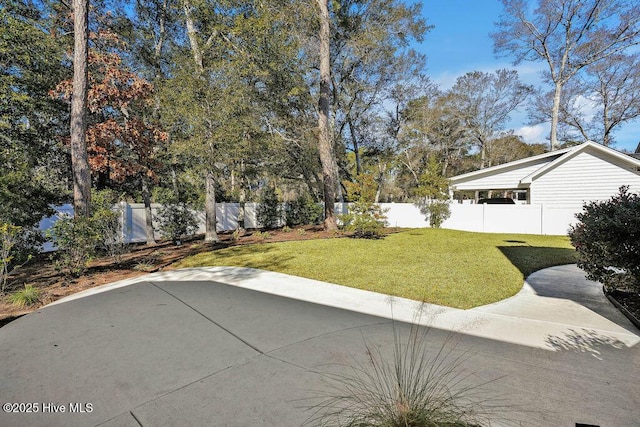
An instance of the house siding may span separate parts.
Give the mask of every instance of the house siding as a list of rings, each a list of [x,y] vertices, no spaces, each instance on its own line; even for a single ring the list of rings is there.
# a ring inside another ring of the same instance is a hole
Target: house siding
[[[534,161],[527,165],[518,165],[497,174],[490,174],[484,177],[473,177],[466,180],[456,182],[454,185],[456,190],[460,191],[467,190],[473,190],[480,188],[487,190],[514,189],[527,187],[520,187],[520,180],[544,166],[558,157],[548,157]]]
[[[530,187],[531,204],[542,204],[559,208],[572,208],[579,211],[585,202],[608,199],[617,193],[620,186],[629,184],[631,192],[640,192],[640,174],[635,167],[616,158],[604,155],[597,156],[586,150],[533,180]]]

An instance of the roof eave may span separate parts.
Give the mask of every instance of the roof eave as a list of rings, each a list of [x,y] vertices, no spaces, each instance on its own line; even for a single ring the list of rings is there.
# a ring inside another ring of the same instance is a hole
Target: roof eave
[[[592,141],[586,141],[586,142],[578,146],[572,148],[568,154],[561,156],[557,159],[556,159],[525,177],[521,181],[521,183],[529,185],[537,178],[558,165],[567,161],[589,148],[593,148],[610,156],[631,164],[640,168],[640,160],[634,158],[618,151]]]
[[[531,162],[550,157],[561,155],[576,147],[572,147],[559,150],[553,151],[530,157],[503,164],[466,173],[449,178],[450,182],[454,183],[454,182],[466,179],[493,172]]]

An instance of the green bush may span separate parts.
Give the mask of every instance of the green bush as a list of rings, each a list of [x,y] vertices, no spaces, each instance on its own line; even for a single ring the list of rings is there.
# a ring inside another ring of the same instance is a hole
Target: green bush
[[[55,268],[68,276],[77,277],[81,276],[86,270],[90,261],[95,257],[102,238],[102,236],[91,217],[80,217],[76,218],[68,217],[59,219],[47,233],[50,239],[57,248],[54,264]]]
[[[306,194],[300,196],[296,199],[287,203],[285,209],[286,225],[290,227],[294,227],[302,225],[314,224],[318,224],[322,221],[323,209],[321,205],[314,202],[310,196]]]
[[[17,226],[7,223],[0,223],[0,260],[1,264],[0,289],[0,293],[4,293],[8,280],[8,276],[14,269],[13,263],[15,254],[14,249],[19,240],[22,231],[22,227]]]
[[[181,245],[182,239],[186,236],[194,234],[198,228],[198,222],[194,213],[185,202],[176,202],[163,205],[159,210],[156,218],[159,224],[161,232],[172,240],[175,245]]]
[[[274,229],[280,227],[283,214],[282,206],[278,198],[275,187],[269,187],[263,189],[259,202],[256,215],[257,221],[266,229]]]
[[[9,302],[21,308],[34,305],[39,302],[41,293],[40,290],[32,285],[25,285],[24,289],[17,291],[9,296],[8,299]]]
[[[383,236],[383,230],[386,224],[386,220],[385,211],[378,204],[374,203],[376,188],[376,184],[372,176],[367,174],[359,175],[356,182],[344,182],[350,202],[349,207],[349,212],[338,217],[341,223],[341,227],[346,230],[354,232],[354,237],[361,238],[379,238]]]
[[[100,235],[99,245],[98,249],[108,256],[112,257],[117,264],[121,263],[122,255],[128,252],[128,246],[125,241],[124,231],[124,225],[122,221],[122,208],[118,203],[123,196],[111,190],[101,190],[92,194],[92,221],[94,226]]]
[[[33,255],[38,252],[43,240],[42,233],[34,227],[28,226],[20,226],[7,222],[0,222],[0,294],[4,293],[8,285],[9,276],[25,264],[32,259]]]
[[[198,228],[198,220],[192,208],[186,197],[183,193],[177,194],[173,191],[169,189],[157,189],[154,195],[157,202],[162,205],[154,219],[158,222],[160,230],[165,236],[170,238],[175,245],[181,245],[183,238],[194,234]]]
[[[119,263],[122,255],[129,249],[124,240],[121,210],[116,206],[120,196],[111,190],[101,190],[93,193],[91,203],[91,216],[74,218],[66,217],[59,219],[47,233],[48,237],[57,248],[56,258],[54,264],[57,269],[70,276],[75,277],[81,276],[86,270],[90,261],[99,254],[104,254],[114,257],[115,261]]]
[[[421,213],[424,214],[429,223],[432,228],[440,228],[443,222],[451,216],[451,212],[449,202],[444,200],[431,200],[423,203],[420,207]]]
[[[421,199],[417,204],[421,212],[426,218],[432,228],[440,228],[443,222],[450,217],[451,213],[449,202],[449,180],[442,175],[441,168],[434,156],[430,156],[426,169],[420,177],[418,188],[416,192]]]
[[[587,273],[587,278],[602,283],[609,289],[619,289],[640,292],[640,195],[629,193],[627,185],[619,188],[619,193],[606,201],[585,203],[582,213],[576,214],[579,223],[569,229],[569,236],[578,253],[578,266]]]
[[[386,217],[383,210],[379,205],[367,202],[360,201],[349,204],[349,214],[344,214],[339,216],[343,230],[352,231],[354,237],[361,238],[368,238],[375,239],[383,236],[383,232],[386,222]]]

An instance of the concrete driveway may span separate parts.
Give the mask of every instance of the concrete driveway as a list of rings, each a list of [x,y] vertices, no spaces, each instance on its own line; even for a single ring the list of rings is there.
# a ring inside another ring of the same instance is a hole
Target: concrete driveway
[[[427,336],[427,351],[434,355],[445,345],[455,355],[465,355],[462,365],[470,383],[483,384],[481,397],[489,397],[500,406],[492,416],[495,425],[574,426],[578,423],[605,426],[633,426],[640,417],[640,338],[632,325],[616,312],[574,265],[547,269],[530,276],[521,293],[505,301],[467,311],[434,306],[290,276],[250,269],[208,268],[154,274],[100,288],[51,305],[0,328],[0,402],[19,412],[31,409],[32,413],[0,413],[1,426],[88,426],[206,426],[301,426],[311,415],[317,391],[327,390],[321,372],[344,372],[355,363],[369,363],[365,341],[386,355],[392,355],[394,328],[405,337],[409,326],[400,322],[414,321],[431,327]]]

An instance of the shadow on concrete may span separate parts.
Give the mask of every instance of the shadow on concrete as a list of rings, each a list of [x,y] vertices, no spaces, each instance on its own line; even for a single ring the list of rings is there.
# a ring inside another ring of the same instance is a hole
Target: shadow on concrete
[[[594,330],[586,329],[582,329],[578,330],[570,329],[569,332],[565,332],[563,336],[554,336],[550,335],[545,338],[545,341],[549,346],[558,351],[569,351],[582,353],[586,353],[591,355],[599,360],[603,360],[603,355],[601,350],[605,348],[620,349],[627,347],[625,343],[615,337],[600,333]]]
[[[601,284],[586,279],[584,272],[575,265],[575,253],[573,249],[547,247],[501,246],[499,248],[512,264],[518,268],[526,279],[527,283],[536,296],[550,298],[570,300],[581,306],[629,331],[634,331],[633,324],[605,297]],[[567,344],[566,337],[562,337],[561,342]],[[593,340],[593,335],[588,336]],[[547,267],[555,264],[555,267]]]
[[[576,262],[576,254],[574,249],[550,247],[541,247],[518,245],[520,246],[498,246],[498,248],[509,261],[522,273],[525,278],[534,272],[552,265],[571,264]],[[508,243],[520,243],[517,241],[505,241]]]

